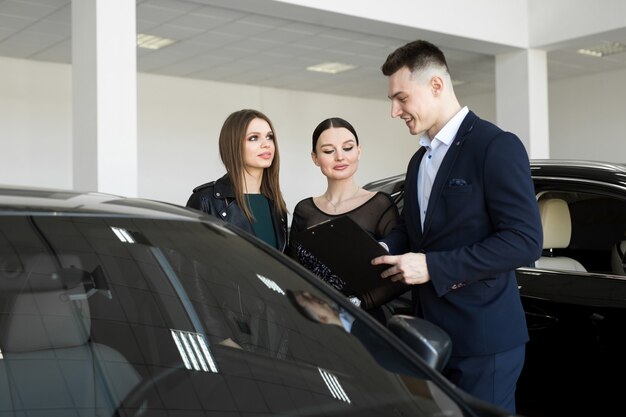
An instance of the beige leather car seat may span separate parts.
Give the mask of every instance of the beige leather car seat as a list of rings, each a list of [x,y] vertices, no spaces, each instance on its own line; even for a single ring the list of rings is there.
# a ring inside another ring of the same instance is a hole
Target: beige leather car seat
[[[22,410],[25,416],[32,412],[44,414],[61,410],[83,409],[87,415],[111,415],[123,399],[141,379],[135,369],[116,349],[90,340],[90,307],[83,283],[73,283],[71,288],[67,288],[57,274],[28,268],[15,279],[23,282],[23,289],[16,287],[16,291],[6,296],[0,304],[0,410]],[[30,265],[45,263],[44,257],[38,256]]]
[[[547,249],[550,253],[554,249],[562,249],[569,247],[572,230],[571,217],[568,205],[566,201],[558,198],[546,198],[538,201],[543,231],[543,243],[544,255]],[[534,264],[537,268],[561,270],[586,272],[586,270],[582,264],[576,260],[568,257],[560,256],[543,256]]]

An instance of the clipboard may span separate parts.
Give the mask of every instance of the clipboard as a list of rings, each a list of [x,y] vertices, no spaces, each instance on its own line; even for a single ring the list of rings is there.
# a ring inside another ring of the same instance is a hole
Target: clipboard
[[[313,226],[292,236],[293,240],[301,245],[323,263],[346,283],[348,291],[363,294],[375,288],[394,284],[392,280],[380,278],[380,275],[389,265],[372,265],[371,260],[376,257],[389,254],[387,250],[383,247],[367,232],[348,216],[342,216],[333,218]]]

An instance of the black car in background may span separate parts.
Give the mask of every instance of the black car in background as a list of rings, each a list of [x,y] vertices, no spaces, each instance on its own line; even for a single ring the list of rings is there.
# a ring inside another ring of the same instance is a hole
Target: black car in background
[[[525,366],[518,385],[518,412],[530,416],[594,415],[626,415],[626,403],[622,396],[626,390],[626,282],[626,165],[588,161],[558,160],[531,160],[531,170],[541,214],[544,233],[544,252],[534,265],[519,268],[516,274],[529,328],[530,338],[527,349]],[[404,174],[367,184],[366,189],[388,191],[401,209],[403,205]]]
[[[452,416],[505,416],[503,412],[468,396],[448,383],[437,371],[449,350],[449,339],[427,323],[397,316],[390,322],[399,336],[408,341],[428,336],[430,352],[422,351],[422,356],[295,262],[253,237],[204,214],[173,205],[94,193],[89,195],[66,191],[0,187],[0,416],[178,416]]]

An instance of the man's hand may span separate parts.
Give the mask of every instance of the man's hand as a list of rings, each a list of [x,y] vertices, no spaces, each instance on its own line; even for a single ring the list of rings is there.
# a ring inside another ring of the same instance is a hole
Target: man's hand
[[[386,255],[375,258],[371,261],[372,265],[387,264],[392,266],[381,273],[381,278],[389,278],[393,281],[403,281],[404,283],[412,285],[425,283],[430,281],[430,277],[427,266],[425,253],[407,253],[406,254],[394,256],[392,255]]]

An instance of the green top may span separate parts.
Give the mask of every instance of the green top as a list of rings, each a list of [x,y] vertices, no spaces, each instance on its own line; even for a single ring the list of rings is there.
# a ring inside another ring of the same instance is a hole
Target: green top
[[[271,214],[270,204],[267,198],[261,194],[245,194],[246,200],[250,207],[255,220],[252,224],[256,236],[271,246],[277,249],[277,240],[275,234],[273,222]]]

